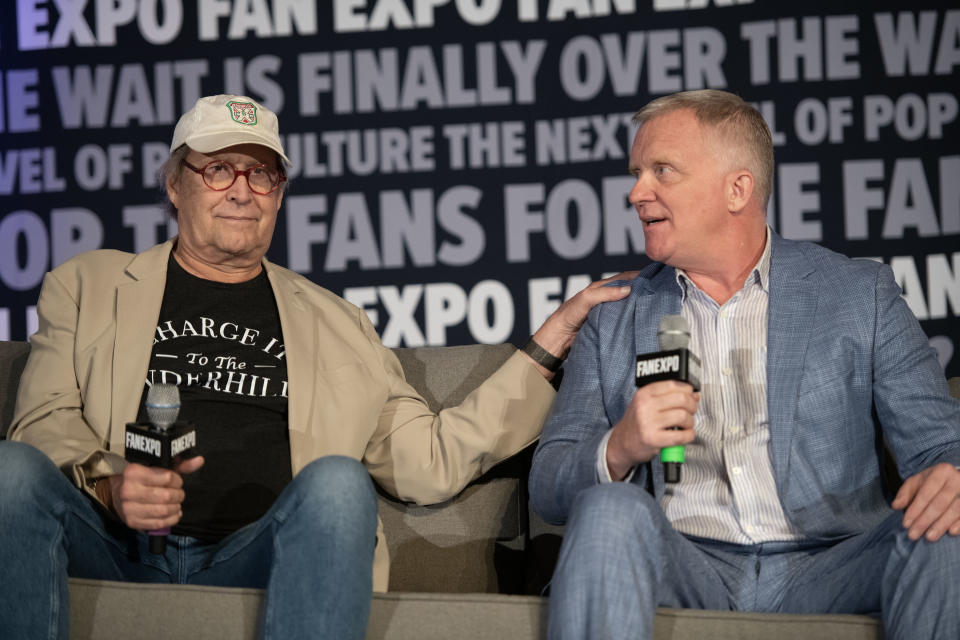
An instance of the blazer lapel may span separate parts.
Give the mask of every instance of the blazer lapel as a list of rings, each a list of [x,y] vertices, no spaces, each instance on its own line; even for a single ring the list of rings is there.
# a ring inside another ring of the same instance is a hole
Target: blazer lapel
[[[630,374],[629,384],[624,385],[625,402],[624,409],[636,391],[634,371],[636,355],[659,351],[658,332],[660,319],[664,316],[680,314],[682,301],[681,290],[676,280],[676,269],[664,265],[650,280],[644,281],[644,287],[638,287],[638,298],[634,314],[634,332],[635,352],[630,355]],[[650,471],[654,495],[657,500],[662,499],[665,491],[663,468],[658,455],[650,461]]]
[[[638,288],[639,299],[635,311],[634,325],[635,329],[635,342],[638,354],[654,352],[659,350],[658,335],[659,323],[662,316],[680,314],[682,301],[680,287],[676,280],[676,270],[671,267],[663,267],[649,280],[643,281],[643,286]]]
[[[161,306],[166,278],[167,264],[173,241],[168,241],[134,257],[126,269],[129,282],[118,286],[116,296],[116,336],[113,355],[113,375],[111,411],[111,448],[116,451],[123,451],[123,425],[136,417],[149,363],[155,329]]]
[[[785,495],[789,478],[789,454],[794,436],[793,419],[798,401],[799,389],[806,354],[817,313],[819,286],[815,267],[795,244],[785,241],[776,234],[771,234],[772,246],[768,316],[767,391],[768,416],[771,439],[771,454],[774,473],[781,495]]]
[[[304,291],[283,271],[264,259],[264,263],[277,305],[285,346],[296,343],[296,349],[285,349],[288,381],[288,420],[290,436],[291,464],[294,475],[313,458],[314,454],[309,431],[311,404],[314,398],[316,364],[311,357],[317,352],[317,329],[319,322],[312,305],[307,304]]]

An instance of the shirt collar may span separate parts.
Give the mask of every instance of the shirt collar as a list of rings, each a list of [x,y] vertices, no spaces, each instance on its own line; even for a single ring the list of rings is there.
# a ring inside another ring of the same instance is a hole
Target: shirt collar
[[[754,266],[745,279],[744,283],[744,287],[751,283],[758,284],[765,293],[769,293],[769,280],[771,249],[771,231],[769,225],[766,225],[766,237],[764,250],[758,261]],[[676,280],[681,290],[681,301],[685,303],[688,293],[688,286],[696,287],[696,285],[682,269],[676,268]]]

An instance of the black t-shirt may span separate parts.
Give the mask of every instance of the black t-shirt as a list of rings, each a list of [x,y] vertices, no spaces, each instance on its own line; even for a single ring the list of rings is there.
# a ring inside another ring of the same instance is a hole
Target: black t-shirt
[[[146,421],[145,401],[148,388],[154,383],[170,383],[178,385],[182,404],[178,419],[192,423],[197,428],[197,452],[203,455],[206,463],[197,472],[184,476],[183,518],[172,532],[215,541],[262,516],[291,479],[288,422],[287,366],[277,306],[265,272],[246,282],[230,284],[208,281],[185,272],[171,255],[168,266],[167,279],[138,420]]]

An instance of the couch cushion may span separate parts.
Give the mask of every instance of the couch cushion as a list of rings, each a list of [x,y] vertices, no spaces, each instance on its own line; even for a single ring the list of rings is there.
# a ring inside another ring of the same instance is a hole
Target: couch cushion
[[[140,584],[71,578],[69,583],[71,616],[70,635],[71,640],[113,640],[125,638],[136,638],[140,640],[190,639],[196,640],[233,639],[255,639],[263,591],[251,589],[162,584]]]
[[[526,470],[516,458],[500,464],[453,499],[437,505],[421,506],[401,503],[380,493],[378,507],[391,557],[390,591],[523,593],[525,581],[523,552],[526,536],[526,512],[522,510],[520,475]]]
[[[249,589],[169,585],[148,585],[72,579],[70,585],[72,607],[71,630],[72,640],[114,640],[119,637],[158,640],[190,638],[197,640],[254,640],[263,592]],[[464,640],[532,640],[546,637],[547,599],[537,597],[488,594],[428,594],[392,592],[373,596],[367,640],[446,640],[453,637]],[[865,616],[841,615],[788,615],[685,610],[660,608],[655,619],[654,640],[769,640],[877,640],[883,636],[878,622]]]
[[[390,591],[521,593],[524,587],[524,563],[522,558],[526,529],[525,497],[521,498],[526,469],[521,459],[511,458],[491,470],[453,499],[437,505],[419,506],[402,503],[380,492],[379,508],[391,556]],[[459,404],[465,396],[498,368],[515,351],[511,345],[407,348],[395,350],[408,381],[422,394],[434,411]]]
[[[403,368],[407,381],[421,393],[432,410],[436,412],[444,408],[459,405],[466,396],[506,361],[515,350],[511,344],[495,345],[475,345],[444,347],[422,347],[393,349]]]

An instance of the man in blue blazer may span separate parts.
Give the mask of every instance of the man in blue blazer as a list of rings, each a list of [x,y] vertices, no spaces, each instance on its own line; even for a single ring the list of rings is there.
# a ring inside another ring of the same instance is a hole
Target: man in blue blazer
[[[551,586],[550,638],[650,638],[656,606],[789,612],[881,613],[888,638],[960,638],[960,403],[950,398],[942,370],[886,265],[866,260],[852,260],[812,244],[784,240],[768,229],[764,218],[773,176],[773,148],[769,130],[758,112],[733,94],[709,90],[674,94],[651,102],[634,117],[639,126],[629,164],[637,180],[629,196],[644,226],[647,255],[656,261],[631,282],[632,295],[594,308],[571,349],[562,385],[536,452],[529,485],[534,508],[550,523],[566,524],[564,542]],[[701,390],[673,380],[635,387],[635,356],[658,351],[657,330],[661,317],[679,314],[691,325],[691,350],[702,359]],[[658,451],[671,445],[688,445],[681,482],[666,485]],[[885,444],[893,451],[903,484],[896,493],[882,481],[880,454]]]

